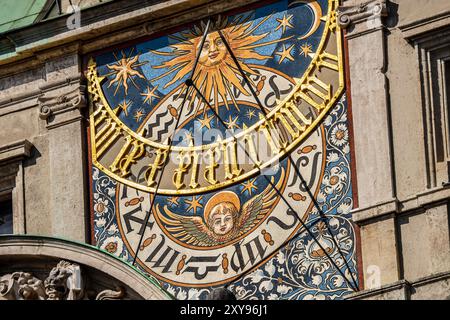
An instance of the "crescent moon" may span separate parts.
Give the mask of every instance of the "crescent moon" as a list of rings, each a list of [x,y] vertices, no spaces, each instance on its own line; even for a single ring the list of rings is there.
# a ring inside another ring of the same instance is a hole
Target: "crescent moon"
[[[317,1],[313,0],[296,0],[289,4],[288,7],[298,3],[305,3],[314,14],[315,18],[315,20],[309,31],[304,36],[297,38],[300,40],[306,39],[307,38],[315,32],[319,27],[321,22],[322,14],[323,14],[322,9],[320,5]]]

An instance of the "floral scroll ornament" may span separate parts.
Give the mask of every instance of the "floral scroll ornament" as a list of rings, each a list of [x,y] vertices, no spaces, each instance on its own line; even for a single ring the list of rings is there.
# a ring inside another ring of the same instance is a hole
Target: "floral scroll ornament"
[[[109,253],[122,258],[127,261],[129,256],[127,251],[123,248],[125,247],[118,228],[115,218],[116,207],[115,206],[115,195],[117,182],[100,172],[97,168],[93,167],[94,197],[94,233],[95,239],[100,249],[107,251]]]
[[[351,292],[351,287],[333,266],[331,262],[315,241],[304,230],[300,228],[301,236],[290,242],[271,259],[262,266],[230,286],[236,295],[238,299],[338,299]],[[351,272],[355,276],[356,264],[354,230],[350,220],[350,210],[353,204],[352,197],[350,175],[350,154],[345,95],[324,121],[327,143],[327,155],[326,166],[321,187],[316,199],[322,211],[325,215],[331,230],[327,230],[325,223],[320,220],[320,216],[316,209],[313,209],[305,222],[310,228],[314,236],[337,265],[344,273],[347,279],[351,279]],[[335,238],[336,242],[344,256],[343,258],[332,240],[331,233]],[[344,259],[348,262],[350,269],[346,268]]]

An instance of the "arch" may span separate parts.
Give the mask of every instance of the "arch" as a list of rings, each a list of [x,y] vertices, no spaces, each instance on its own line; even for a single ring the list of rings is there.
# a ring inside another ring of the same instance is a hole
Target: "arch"
[[[129,297],[133,299],[160,300],[174,299],[169,293],[168,293],[153,279],[147,276],[136,268],[114,256],[93,246],[64,239],[42,236],[16,235],[2,235],[0,238],[0,270],[2,270],[2,274],[15,271],[23,271],[28,272],[32,270],[39,270],[41,266],[48,265],[57,261],[64,260],[80,265],[88,276],[107,283],[108,279],[112,279],[123,287],[130,293]],[[14,270],[14,268],[21,269],[23,270]]]

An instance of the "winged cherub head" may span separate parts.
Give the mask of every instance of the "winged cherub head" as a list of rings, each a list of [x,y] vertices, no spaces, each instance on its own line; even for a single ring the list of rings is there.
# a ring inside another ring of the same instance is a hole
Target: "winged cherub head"
[[[217,194],[210,199],[205,207],[205,219],[207,227],[216,235],[223,236],[237,231],[238,222],[240,206],[240,201],[236,194],[228,191],[224,191]]]
[[[236,193],[229,191],[221,191],[209,199],[204,208],[204,216],[194,216],[180,215],[171,211],[167,205],[164,205],[162,213],[159,203],[156,206],[156,216],[165,224],[165,228],[176,238],[180,241],[187,244],[204,247],[209,247],[227,243],[245,234],[256,227],[270,212],[277,200],[277,195],[276,190],[280,190],[284,181],[284,168],[281,168],[281,175],[274,189],[270,184],[260,193],[251,198],[241,206],[240,200]],[[274,176],[270,180],[274,184]]]

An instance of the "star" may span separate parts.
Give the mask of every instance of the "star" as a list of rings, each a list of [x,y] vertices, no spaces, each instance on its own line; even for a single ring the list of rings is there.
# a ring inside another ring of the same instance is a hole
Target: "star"
[[[239,127],[236,122],[237,122],[238,118],[236,115],[236,118],[232,120],[232,118],[230,114],[229,116],[229,121],[225,121],[223,122],[227,125],[228,129],[234,130],[232,129],[235,128],[239,128]]]
[[[199,119],[199,121],[201,125],[201,130],[204,127],[208,127],[206,128],[211,129],[211,121],[213,117],[211,115],[209,118],[207,113],[205,113],[202,119]]]
[[[300,55],[304,55],[305,57],[309,55],[312,51],[312,45],[307,43],[303,44],[300,48],[301,50]]]
[[[283,31],[281,32],[285,33],[286,29],[287,28],[291,28],[295,27],[290,23],[291,18],[292,20],[293,15],[290,15],[286,17],[286,15],[284,15],[282,19],[277,19],[279,18],[275,19],[280,23],[275,30],[275,31],[281,28],[283,28]]]
[[[251,120],[255,115],[255,110],[249,109],[248,108],[247,115],[248,119]]]
[[[150,89],[148,85],[147,88],[147,93],[142,93],[139,95],[144,96],[145,96],[144,103],[143,101],[144,105],[147,101],[151,101],[148,103],[151,105],[153,97],[154,98],[161,98],[156,94],[154,93],[156,89],[157,91],[158,85],[154,87],[152,88],[154,89]]]
[[[148,62],[138,63],[137,62],[139,58],[139,54],[138,54],[131,58],[134,48],[130,53],[130,57],[126,57],[126,54],[121,50],[122,58],[120,59],[113,53],[116,59],[115,63],[111,65],[107,65],[108,69],[112,70],[111,72],[105,75],[107,77],[111,75],[115,74],[115,78],[111,81],[108,87],[109,89],[113,83],[117,83],[117,87],[114,94],[114,96],[122,85],[126,96],[128,92],[128,81],[129,79],[136,88],[138,87],[133,78],[135,76],[144,79],[146,78],[138,71],[134,69],[138,67],[143,65]]]
[[[179,197],[171,197],[166,200],[168,201],[170,205],[178,206],[179,205],[178,198]]]
[[[243,192],[248,191],[250,196],[251,195],[252,195],[253,188],[254,190],[258,190],[259,189],[255,186],[255,182],[256,178],[253,179],[246,181],[248,182],[241,183],[242,187],[243,185],[244,187],[241,192],[241,193],[245,193]]]
[[[276,55],[280,56],[280,59],[278,63],[280,64],[287,58],[288,60],[292,61],[296,60],[292,57],[291,52],[291,51],[294,47],[294,44],[290,46],[290,47],[286,49],[285,44],[283,44],[283,48],[281,52],[275,52]]]
[[[186,143],[186,144],[190,145],[188,144],[192,143],[193,139],[192,133],[189,131],[184,133],[185,137],[184,140]]]
[[[117,106],[117,108],[121,108],[125,113],[125,116],[128,116],[128,108],[132,105],[132,101],[129,101],[125,100]]]
[[[139,110],[135,112],[134,117],[134,118],[136,122],[140,122],[142,117],[146,114],[145,113],[142,108],[140,109]]]
[[[203,205],[199,202],[202,200],[202,196],[198,197],[194,196],[193,195],[192,200],[185,200],[185,203],[189,204],[187,211],[193,210],[194,214],[196,214],[198,208],[203,208]]]

